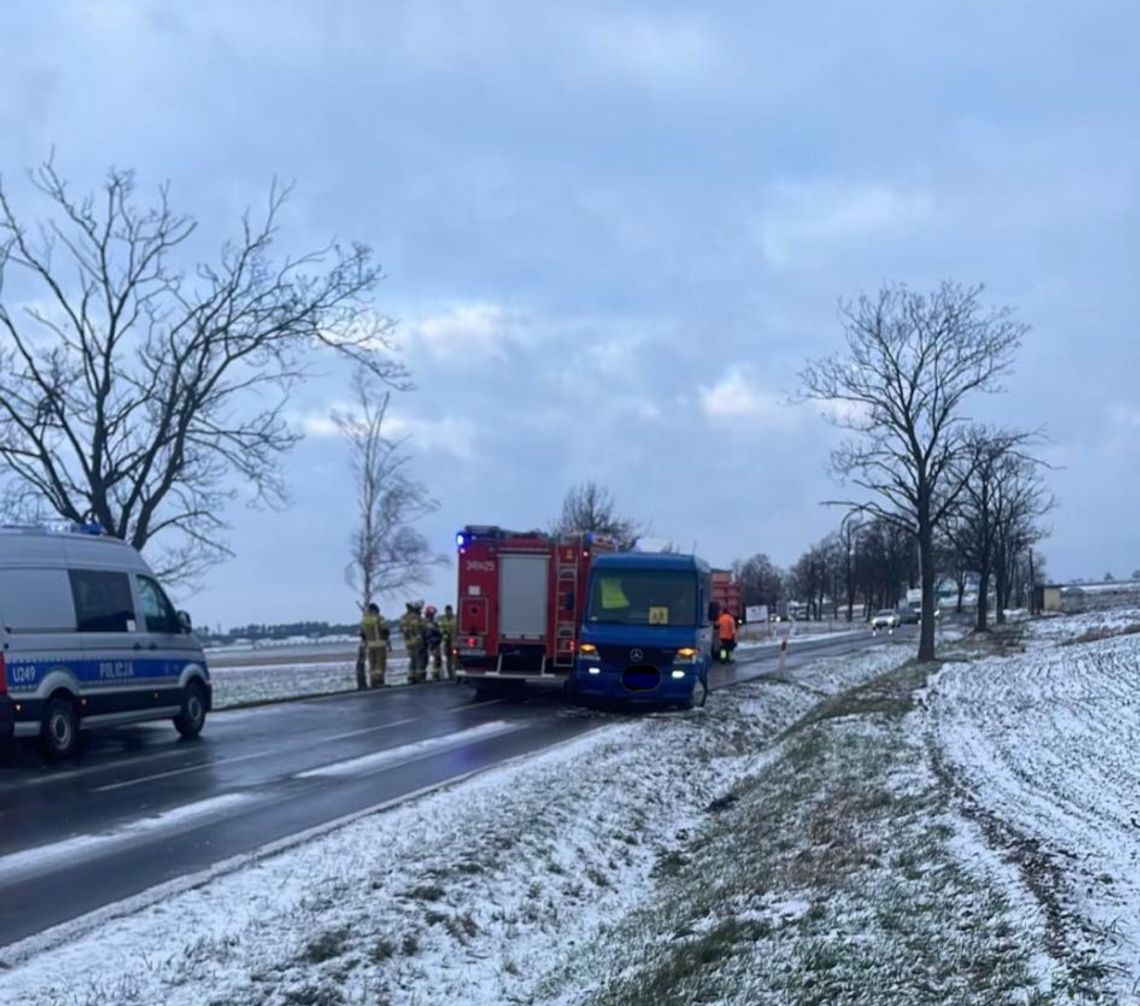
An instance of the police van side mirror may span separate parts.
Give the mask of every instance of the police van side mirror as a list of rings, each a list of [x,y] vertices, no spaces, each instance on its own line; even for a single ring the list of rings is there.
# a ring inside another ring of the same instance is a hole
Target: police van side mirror
[[[719,602],[711,601],[708,606],[708,611],[707,613],[709,622],[715,622],[719,616],[720,612]]]
[[[191,617],[186,611],[178,610],[177,617],[181,632],[189,635],[193,630]]]

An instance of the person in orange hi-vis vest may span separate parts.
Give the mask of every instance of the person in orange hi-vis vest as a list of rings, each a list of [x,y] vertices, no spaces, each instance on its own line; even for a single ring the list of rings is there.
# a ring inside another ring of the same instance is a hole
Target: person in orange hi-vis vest
[[[726,610],[722,610],[716,621],[718,653],[725,653],[725,660],[731,660],[732,652],[736,646],[736,618]]]

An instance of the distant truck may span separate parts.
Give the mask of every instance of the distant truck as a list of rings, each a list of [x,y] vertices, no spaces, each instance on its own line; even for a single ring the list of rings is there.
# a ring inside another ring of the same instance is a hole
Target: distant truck
[[[712,593],[712,600],[718,604],[720,610],[729,612],[736,619],[738,624],[743,620],[744,610],[741,584],[734,579],[734,574],[729,570],[713,569],[711,573]]]
[[[713,574],[706,562],[691,555],[620,552],[596,556],[590,567],[588,591],[572,682],[577,697],[677,703],[686,707],[705,697],[712,642],[712,624],[720,610],[714,596]]]
[[[484,696],[528,683],[567,687],[573,671],[585,605],[589,573],[598,556],[616,550],[616,541],[593,532],[553,535],[538,531],[512,531],[497,526],[471,525],[457,534],[458,567],[457,634],[453,643],[459,679],[475,687],[477,695]]]

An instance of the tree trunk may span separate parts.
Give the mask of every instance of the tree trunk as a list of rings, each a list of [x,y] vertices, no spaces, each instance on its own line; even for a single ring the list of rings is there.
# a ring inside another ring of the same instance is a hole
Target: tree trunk
[[[1005,556],[1001,555],[995,566],[995,621],[997,625],[1005,624],[1005,608],[1008,600],[1007,593],[1007,573]]]
[[[918,656],[919,661],[932,661],[935,656],[935,578],[933,528],[931,527],[928,513],[920,513],[918,540],[919,545],[921,589],[922,591],[920,637]]]
[[[964,596],[966,585],[965,577],[963,577],[957,581],[957,597],[956,612],[959,616],[963,613],[964,607]]]
[[[988,632],[988,597],[990,574],[990,570],[987,564],[979,572],[977,595],[977,605],[976,632]]]

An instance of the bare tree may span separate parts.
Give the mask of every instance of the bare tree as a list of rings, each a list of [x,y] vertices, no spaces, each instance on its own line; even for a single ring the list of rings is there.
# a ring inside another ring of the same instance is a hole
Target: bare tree
[[[745,606],[765,605],[774,613],[785,594],[786,573],[773,564],[767,554],[759,553],[744,561],[738,561],[733,564],[734,573],[737,580],[741,585],[743,602]]]
[[[963,519],[956,514],[951,514],[944,522],[941,532],[936,539],[935,550],[935,567],[939,572],[948,576],[953,581],[956,591],[955,611],[959,615],[963,613],[965,593],[970,576],[974,571],[967,557],[957,543],[966,533]]]
[[[917,539],[921,566],[922,618],[918,658],[934,659],[935,533],[957,500],[963,481],[956,468],[963,449],[964,404],[971,393],[997,390],[997,380],[1011,366],[1013,353],[1027,330],[1007,308],[985,309],[980,302],[981,288],[945,283],[931,295],[919,294],[901,285],[886,285],[874,299],[865,296],[841,308],[848,351],[809,363],[801,375],[804,397],[833,405],[832,421],[856,434],[832,454],[833,471],[869,495],[866,499],[828,501],[894,523]]]
[[[962,491],[951,516],[945,523],[945,531],[952,540],[964,565],[977,574],[978,582],[976,617],[976,630],[983,633],[988,629],[989,592],[996,572],[999,529],[998,503],[1002,484],[1009,476],[1011,461],[1022,457],[1021,448],[1029,439],[1027,435],[975,425],[967,431],[961,458]],[[999,595],[998,610],[1002,607]]]
[[[824,616],[823,605],[831,583],[830,576],[828,538],[810,547],[790,569],[790,578],[792,587],[807,605],[807,615],[809,619],[822,620]]]
[[[1009,596],[1019,557],[1047,535],[1039,520],[1057,505],[1052,495],[1046,488],[1041,477],[1042,462],[1029,456],[1010,452],[1005,458],[999,471],[994,493],[996,621],[1000,624],[1005,621],[1005,610],[1009,605]]]
[[[647,533],[647,527],[636,519],[619,515],[616,503],[611,493],[593,481],[587,481],[571,488],[564,497],[561,515],[552,523],[552,532],[557,533],[567,533],[579,531],[595,531],[615,537],[622,548],[631,548],[638,538]]]
[[[244,215],[236,238],[225,244],[214,262],[188,269],[183,262],[197,222],[173,211],[165,186],[151,205],[136,204],[134,174],[112,170],[96,195],[74,196],[49,161],[30,176],[49,209],[36,226],[25,223],[0,184],[0,448],[9,503],[26,510],[44,509],[70,521],[93,520],[147,553],[164,576],[190,580],[228,554],[224,508],[245,488],[256,503],[282,503],[286,494],[278,462],[299,436],[286,422],[284,404],[314,351],[330,350],[363,366],[383,382],[399,386],[407,375],[390,355],[390,321],[375,313],[368,297],[381,276],[367,247],[331,245],[300,257],[273,254],[278,218],[289,189],[272,186],[264,212]]]
[[[855,561],[855,576],[861,587],[864,603],[864,617],[869,618],[874,610],[897,607],[903,595],[903,590],[911,575],[914,562],[913,536],[909,532],[895,524],[874,517],[864,524],[856,542]]]
[[[359,593],[361,610],[373,601],[397,591],[427,582],[430,569],[447,561],[433,552],[426,538],[411,525],[438,509],[438,503],[428,494],[424,486],[412,477],[405,440],[389,439],[384,427],[391,396],[365,372],[357,372],[354,382],[355,406],[351,412],[334,411],[332,420],[349,446],[356,491],[358,525],[350,537],[351,561],[346,570],[346,582]]]

